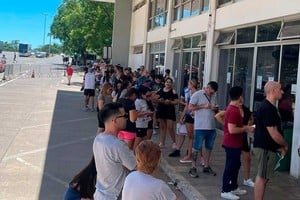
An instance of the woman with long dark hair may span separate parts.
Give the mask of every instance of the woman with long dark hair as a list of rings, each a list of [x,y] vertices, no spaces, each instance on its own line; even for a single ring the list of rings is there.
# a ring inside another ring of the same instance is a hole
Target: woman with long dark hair
[[[76,175],[74,177],[69,184],[69,186],[67,190],[64,195],[64,200],[81,200],[81,198],[92,199],[95,191],[95,187],[97,174],[94,157],[94,155],[91,160],[87,166],[81,171]]]

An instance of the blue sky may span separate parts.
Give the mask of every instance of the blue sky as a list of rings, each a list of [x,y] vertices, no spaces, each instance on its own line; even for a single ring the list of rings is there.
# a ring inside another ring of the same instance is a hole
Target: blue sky
[[[48,35],[54,17],[57,13],[57,8],[61,5],[63,0],[20,0],[16,1],[8,0],[1,0],[0,11],[0,40],[7,42],[11,42],[13,40],[18,40],[24,43],[26,42],[31,44],[33,49],[42,45],[43,45],[44,37],[44,33],[45,15],[46,13],[46,29],[45,44],[49,44],[50,39]],[[60,43],[56,40],[52,40],[51,43]]]

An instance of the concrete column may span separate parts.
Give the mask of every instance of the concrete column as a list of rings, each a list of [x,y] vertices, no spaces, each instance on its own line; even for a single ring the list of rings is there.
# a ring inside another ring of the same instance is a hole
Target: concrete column
[[[170,39],[170,35],[172,19],[172,9],[173,1],[168,1],[168,7],[167,22],[166,26],[168,30],[168,34],[165,43],[165,59],[164,61],[165,65],[165,69],[171,69],[171,73],[173,74],[174,77],[175,69],[173,69],[173,52],[171,46],[172,48],[172,40]]]
[[[130,49],[130,38],[131,22],[132,4],[132,0],[116,0],[114,8],[114,23],[112,41],[112,63],[113,65],[120,64],[124,67],[128,67],[128,60]]]
[[[209,15],[207,32],[206,45],[205,61],[204,70],[204,75],[203,86],[207,85],[208,82],[212,79],[217,80],[217,77],[212,77],[213,56],[214,44],[214,37],[215,27],[216,11],[216,7],[217,3],[216,0],[211,0],[209,6]]]
[[[298,63],[298,68],[296,92],[296,98],[294,114],[294,121],[293,134],[292,147],[288,147],[291,148],[292,148],[291,155],[291,161],[290,174],[295,177],[298,178],[300,178],[300,158],[298,154],[298,149],[300,146],[300,69],[299,71],[300,63],[300,52],[299,50]]]

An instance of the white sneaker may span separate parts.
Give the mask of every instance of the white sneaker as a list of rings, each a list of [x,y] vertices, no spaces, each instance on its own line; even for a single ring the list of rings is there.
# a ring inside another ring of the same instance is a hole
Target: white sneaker
[[[243,195],[247,194],[247,191],[239,188],[236,189],[230,192],[233,194],[236,195]]]
[[[241,198],[239,197],[234,194],[230,192],[222,192],[221,195],[222,198],[230,200],[238,200]]]
[[[251,178],[248,179],[243,181],[243,185],[251,187],[254,187],[254,183]]]

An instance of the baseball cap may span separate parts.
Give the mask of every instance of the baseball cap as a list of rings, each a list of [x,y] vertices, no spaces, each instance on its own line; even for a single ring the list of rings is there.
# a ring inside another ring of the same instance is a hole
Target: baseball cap
[[[151,82],[151,80],[145,76],[141,76],[138,80],[138,85],[141,85],[147,82]]]

